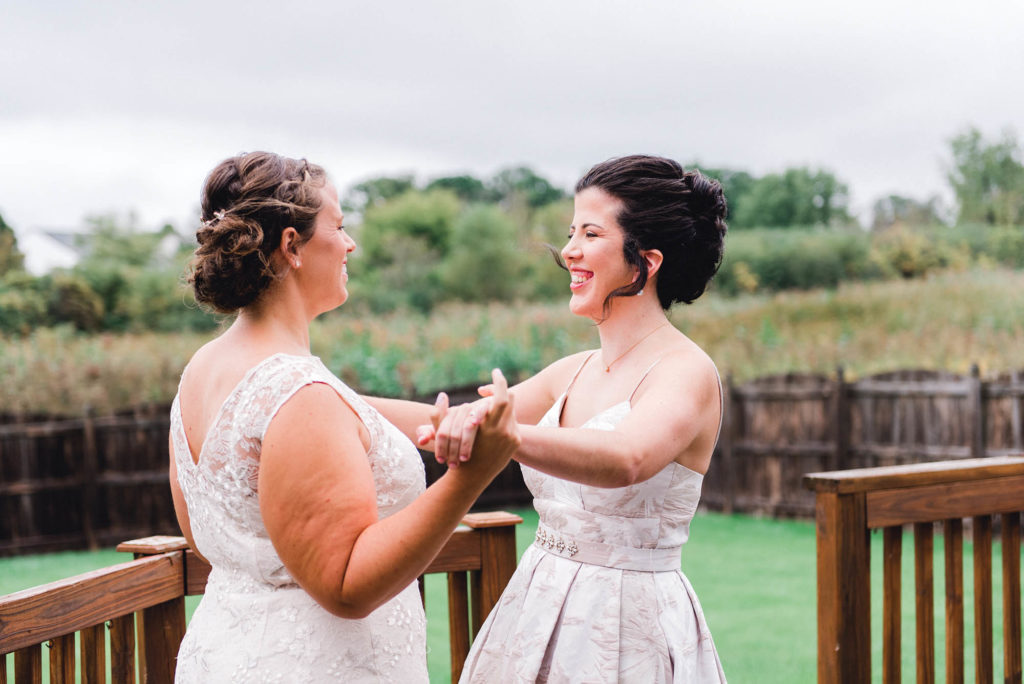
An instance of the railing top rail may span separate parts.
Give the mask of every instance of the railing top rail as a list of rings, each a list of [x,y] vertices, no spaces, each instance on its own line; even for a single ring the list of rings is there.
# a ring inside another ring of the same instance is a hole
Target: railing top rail
[[[184,591],[182,553],[178,551],[139,559],[88,572],[0,597],[0,654],[7,653],[61,636],[182,596]]]
[[[802,481],[804,488],[820,493],[846,493],[865,492],[957,482],[981,480],[1024,475],[1024,454],[1016,455],[867,468],[805,474]]]

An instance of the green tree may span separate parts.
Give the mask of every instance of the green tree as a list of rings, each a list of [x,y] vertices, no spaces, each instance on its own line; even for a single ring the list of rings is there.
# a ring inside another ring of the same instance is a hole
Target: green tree
[[[686,168],[696,168],[710,178],[718,180],[722,187],[728,205],[728,221],[729,227],[738,229],[752,227],[741,223],[739,217],[744,216],[741,208],[746,204],[746,200],[758,180],[747,171],[725,168],[705,167],[695,162]]]
[[[523,198],[529,207],[536,208],[564,198],[566,195],[564,191],[554,186],[546,179],[538,175],[531,169],[525,166],[518,166],[504,169],[500,171],[491,179],[489,186],[498,201],[505,203],[515,202],[517,196]]]
[[[16,236],[13,230],[5,221],[0,214],[0,276],[10,271],[19,271],[23,269],[24,265],[24,256],[18,249]]]
[[[427,192],[438,189],[450,190],[461,200],[468,203],[493,202],[497,199],[493,191],[488,188],[482,180],[470,175],[456,175],[437,178],[429,182],[425,189]]]
[[[520,278],[525,264],[523,251],[519,247],[517,237],[518,230],[514,222],[495,205],[478,204],[470,207],[462,213],[453,226],[451,250],[442,267],[442,280],[447,294],[466,301],[484,301],[512,299],[523,294]]]
[[[53,285],[48,305],[49,323],[71,323],[76,329],[86,332],[99,331],[104,319],[103,301],[100,297],[82,277],[64,273],[58,273],[53,276]]]
[[[414,178],[412,174],[407,174],[396,176],[382,176],[368,179],[352,186],[345,195],[342,201],[343,211],[361,214],[372,207],[381,205],[405,193],[415,189]]]
[[[787,227],[845,224],[849,223],[847,186],[836,178],[832,173],[824,170],[812,170],[806,167],[787,168],[782,174],[774,173],[758,178],[732,215],[735,224],[746,227],[762,226]]]
[[[358,247],[349,269],[353,276],[351,288],[356,302],[362,301],[375,310],[382,311],[405,305],[428,311],[442,296],[439,274],[440,264],[450,249],[452,228],[461,208],[458,198],[448,190],[425,192],[413,190],[367,209],[361,225],[353,231]]]
[[[553,248],[557,252],[565,243],[574,212],[573,200],[568,198],[537,208],[532,215],[525,241],[526,266],[521,293],[533,299],[549,299],[568,296],[569,277],[567,272],[558,266],[549,248]]]
[[[911,198],[893,194],[876,200],[873,206],[872,230],[879,230],[885,229],[898,225],[907,225],[916,226],[933,225],[941,223],[942,205],[939,196],[934,196],[925,201],[919,201]]]
[[[1011,225],[1024,223],[1024,166],[1021,148],[1012,132],[1004,131],[1000,140],[993,143],[986,142],[979,131],[974,127],[951,139],[952,165],[948,173],[948,179],[956,196],[959,207],[958,222],[976,222],[994,225]]]
[[[71,272],[83,280],[99,297],[102,303],[103,321],[102,328],[107,330],[146,329],[160,329],[158,312],[169,309],[158,302],[169,299],[179,306],[184,306],[180,283],[181,253],[184,249],[184,242],[169,224],[154,233],[138,230],[137,219],[133,214],[123,217],[113,214],[104,214],[87,218],[91,231],[82,238],[87,253]],[[147,302],[138,301],[144,292]]]
[[[48,305],[52,297],[52,280],[47,276],[37,278],[24,271],[12,270],[0,277],[0,332],[15,334],[28,334],[32,329],[49,324]]]

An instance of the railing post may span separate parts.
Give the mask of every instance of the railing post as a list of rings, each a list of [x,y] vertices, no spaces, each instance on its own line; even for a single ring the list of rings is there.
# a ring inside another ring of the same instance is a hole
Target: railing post
[[[185,608],[184,597],[187,591],[187,571],[183,576],[181,596],[137,612],[137,630],[142,681],[148,684],[171,684],[174,680],[177,653],[186,630]],[[121,552],[132,552],[135,558],[178,550],[187,549],[187,543],[183,537],[153,536],[120,543],[116,549]]]
[[[467,514],[461,522],[481,534],[480,547],[481,569],[471,573],[472,628],[475,636],[487,616],[498,601],[504,589],[515,570],[517,562],[515,538],[515,526],[523,521],[521,517],[505,512]]]
[[[139,651],[143,680],[147,684],[171,684],[174,680],[177,653],[186,630],[184,596],[152,606],[138,613],[140,622],[139,633],[141,637]]]
[[[871,676],[870,623],[870,548],[866,516],[865,497],[864,493],[842,494],[830,492],[818,492],[816,499],[818,603],[818,682],[823,683],[855,683],[868,682]]]

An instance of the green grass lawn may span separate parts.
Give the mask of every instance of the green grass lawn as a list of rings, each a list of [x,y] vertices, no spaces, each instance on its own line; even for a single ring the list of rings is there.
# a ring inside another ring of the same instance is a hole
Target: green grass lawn
[[[807,521],[785,521],[702,512],[692,522],[691,539],[684,548],[682,566],[700,598],[728,678],[736,682],[780,683],[815,682],[816,675],[815,525]],[[101,552],[73,552],[0,559],[0,595],[126,560],[127,555],[105,550]],[[428,659],[432,682],[447,682],[449,669],[446,590],[444,577],[436,575],[427,577]],[[906,534],[903,546],[903,676],[913,676],[915,664],[914,637],[913,536]],[[881,534],[872,535],[872,631],[874,680],[881,679]],[[935,651],[938,655],[937,677],[943,680],[944,607],[942,537],[935,534]],[[972,636],[973,632],[972,599],[973,578],[970,543],[964,542],[965,635],[968,642],[966,660],[968,674],[973,672]],[[1001,560],[999,543],[994,543],[993,566],[996,575],[993,585],[994,630],[996,680],[1001,673],[1001,594],[999,578]],[[521,554],[532,540],[538,518],[532,509],[514,511],[525,519],[517,529],[517,550]],[[199,598],[191,598],[187,603],[189,616]]]

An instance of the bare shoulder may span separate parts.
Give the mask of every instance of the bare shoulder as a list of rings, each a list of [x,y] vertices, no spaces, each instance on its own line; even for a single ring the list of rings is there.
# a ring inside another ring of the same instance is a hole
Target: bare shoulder
[[[511,388],[515,401],[517,418],[521,423],[536,424],[566,388],[576,372],[593,351],[589,350],[569,355],[553,362],[535,375]]]
[[[678,392],[680,388],[687,388],[688,392],[703,399],[710,399],[719,395],[720,379],[717,368],[710,356],[699,346],[680,332],[679,339],[667,349],[658,361],[653,371],[637,391],[638,398],[646,388]]]
[[[543,376],[559,394],[568,384],[586,360],[595,353],[595,350],[585,350],[562,358],[552,363],[540,372],[537,376]]]

